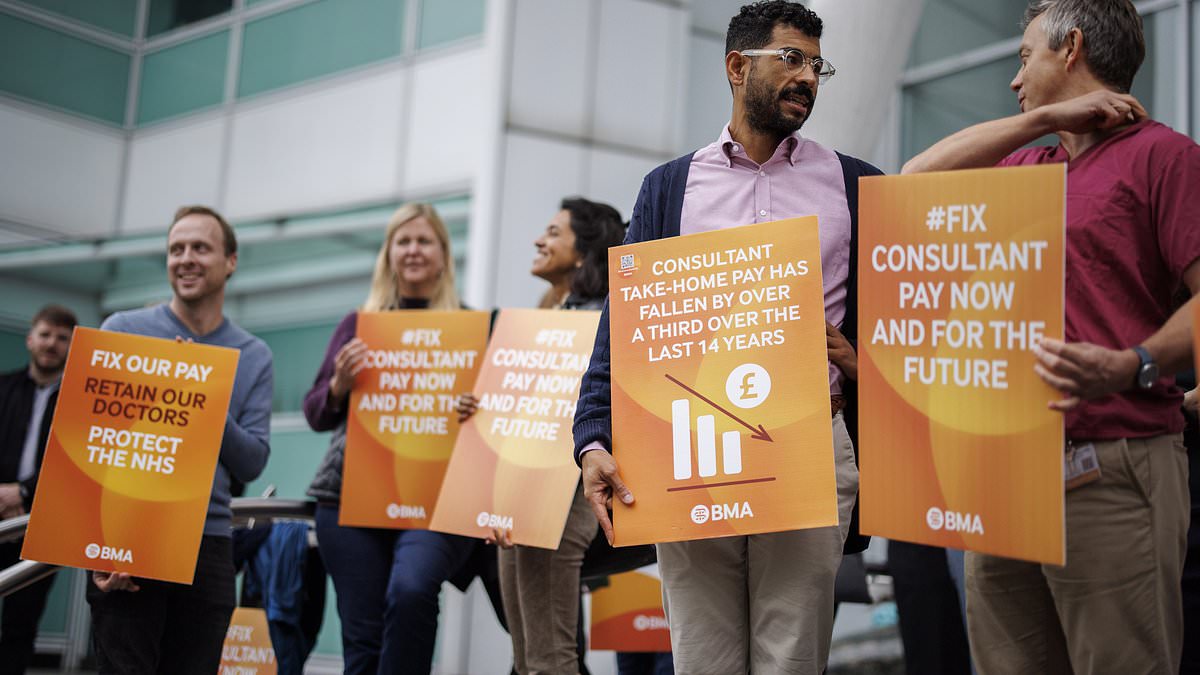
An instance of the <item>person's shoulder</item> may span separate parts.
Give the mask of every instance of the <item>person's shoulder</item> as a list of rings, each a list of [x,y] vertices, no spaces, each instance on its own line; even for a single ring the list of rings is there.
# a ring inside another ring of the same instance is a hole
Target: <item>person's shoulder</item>
[[[1011,153],[997,164],[1002,167],[1035,165],[1059,161],[1054,158],[1058,146],[1033,146],[1019,149]]]
[[[653,184],[658,184],[670,179],[675,174],[689,164],[695,155],[702,150],[697,150],[678,157],[672,160],[659,165],[649,172],[646,176],[644,180]]]
[[[126,332],[137,333],[150,331],[149,327],[161,320],[159,314],[162,310],[162,305],[115,312],[104,320],[100,326],[100,330],[119,332]]]
[[[24,366],[15,370],[0,373],[0,387],[7,386],[15,382],[18,382],[28,377],[28,366]]]
[[[1179,132],[1164,124],[1153,120],[1147,120],[1137,127],[1128,137],[1130,141],[1158,158],[1165,159],[1173,158],[1182,152],[1200,152],[1200,148],[1192,138]]]
[[[859,176],[867,176],[884,175],[883,171],[874,165],[860,158],[839,151],[829,150],[829,151],[843,167],[843,171]]]
[[[243,354],[243,358],[248,356],[256,357],[260,360],[264,359],[269,363],[274,356],[265,341],[227,318],[226,325],[227,336],[222,340],[226,345],[239,349]]]

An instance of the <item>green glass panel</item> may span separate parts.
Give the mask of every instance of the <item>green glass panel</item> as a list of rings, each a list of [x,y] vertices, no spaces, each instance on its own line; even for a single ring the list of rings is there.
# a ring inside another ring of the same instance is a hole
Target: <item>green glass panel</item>
[[[145,55],[143,63],[141,85],[138,102],[137,124],[143,124],[219,104],[223,99],[225,75],[230,35],[228,30]]]
[[[80,570],[64,569],[56,573],[48,596],[45,609],[39,624],[39,633],[43,635],[56,634],[65,636],[70,608],[72,580],[75,574]]]
[[[0,373],[6,373],[17,369],[28,363],[28,354],[25,344],[25,333],[5,329],[0,331]]]
[[[482,34],[484,27],[484,20],[486,5],[485,0],[422,0],[418,48],[424,48]]]
[[[147,36],[154,36],[167,31],[185,26],[232,10],[232,0],[151,0],[149,15],[147,21]]]
[[[257,335],[266,342],[272,352],[276,366],[274,372],[273,411],[301,411],[303,398],[311,386],[316,373],[323,359],[326,347],[337,323],[326,323],[304,327],[265,331],[257,331]],[[346,307],[347,312],[354,308]],[[367,291],[364,284],[364,296]]]
[[[126,93],[131,59],[126,54],[57,32],[0,12],[0,63],[8,64],[0,69],[0,90],[22,97],[89,116],[118,125],[123,124]]]
[[[50,12],[74,19],[105,30],[122,35],[132,37],[135,29],[138,0],[23,0],[27,4],[34,5]]]
[[[238,92],[239,97],[274,89],[397,55],[401,52],[404,15],[404,0],[321,0],[248,23],[245,27]]]
[[[1008,86],[1016,72],[1016,59],[1004,59],[904,89],[902,127],[902,161],[906,161],[943,138],[973,124],[1019,113],[1016,96]],[[1034,141],[1031,145],[1056,145],[1058,140],[1050,135]]]
[[[1022,35],[1020,24],[1027,0],[990,0],[986,2],[965,2],[961,0],[926,0],[919,25],[910,50],[908,63],[910,67],[942,59],[1005,39]],[[1011,63],[1017,64],[1017,49],[1013,48]]]

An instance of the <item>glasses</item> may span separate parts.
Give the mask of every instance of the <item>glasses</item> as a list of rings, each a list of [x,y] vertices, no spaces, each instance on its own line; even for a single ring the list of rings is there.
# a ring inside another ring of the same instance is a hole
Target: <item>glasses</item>
[[[760,56],[777,56],[783,61],[786,71],[790,73],[802,71],[806,65],[811,67],[813,71],[817,76],[821,84],[825,83],[836,73],[836,69],[826,60],[820,57],[807,57],[800,49],[790,48],[781,48],[776,50],[758,49],[751,49],[739,51],[741,55],[749,57]]]

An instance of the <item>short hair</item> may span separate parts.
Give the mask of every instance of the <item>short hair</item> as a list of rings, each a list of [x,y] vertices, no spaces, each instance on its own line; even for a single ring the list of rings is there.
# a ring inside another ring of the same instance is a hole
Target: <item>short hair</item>
[[[176,210],[171,225],[168,229],[168,237],[172,228],[185,217],[191,215],[203,215],[213,217],[218,223],[223,234],[224,252],[227,258],[237,252],[237,240],[234,230],[224,217],[215,210],[209,207],[201,205],[186,205]]]
[[[39,322],[44,322],[56,327],[73,328],[78,324],[77,318],[73,312],[67,308],[63,306],[55,304],[51,304],[43,307],[34,315],[31,322],[31,326],[36,326]]]
[[[560,208],[570,214],[570,227],[575,238],[575,249],[580,256],[582,264],[572,278],[571,291],[578,297],[588,299],[605,297],[608,291],[608,249],[623,242],[625,226],[618,211],[608,204],[588,200],[581,197],[569,197],[562,200]]]
[[[1030,0],[1022,20],[1022,28],[1027,28],[1030,23],[1040,16],[1045,15],[1043,25],[1051,50],[1059,49],[1072,29],[1078,28],[1084,37],[1084,61],[1099,80],[1123,93],[1131,91],[1134,78],[1145,57],[1145,43],[1142,18],[1130,0]]]
[[[760,48],[770,43],[776,25],[788,25],[813,38],[819,39],[822,35],[823,23],[816,13],[801,4],[784,0],[761,0],[741,7],[738,14],[731,19],[727,30],[725,53]]]

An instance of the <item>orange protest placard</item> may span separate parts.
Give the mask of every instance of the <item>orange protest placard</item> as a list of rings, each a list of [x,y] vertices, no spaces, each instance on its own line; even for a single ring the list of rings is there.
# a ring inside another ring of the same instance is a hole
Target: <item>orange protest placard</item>
[[[1063,417],[1047,408],[1048,401],[1061,397],[1035,374],[1032,346],[1042,336],[1063,337],[1064,279],[1065,165],[864,178],[860,183],[859,286],[860,509],[862,531],[891,538],[1055,564],[1064,563]]]
[[[343,489],[338,524],[349,526],[426,529],[459,428],[455,407],[458,394],[471,389],[477,376],[488,337],[489,313],[474,311],[448,311],[402,310],[376,313],[360,312],[357,321],[357,336],[367,344],[366,364],[356,377],[349,403]]]
[[[613,451],[625,481],[637,498],[632,507],[613,503],[616,545],[678,541],[836,525],[838,521],[832,439],[820,252],[816,217],[812,216],[610,248],[610,302]]]
[[[238,607],[234,611],[223,647],[221,661],[218,675],[276,675],[278,668],[269,632],[268,621],[265,611],[257,608]]]
[[[192,581],[239,356],[237,350],[79,327],[75,330],[62,381],[22,553],[25,559],[94,570],[124,572],[135,576],[188,584]]]
[[[633,571],[609,576],[609,585],[593,592],[591,596],[591,618],[590,649],[626,652],[671,652],[669,625],[662,607],[661,582],[657,577],[644,571]]]
[[[484,538],[495,528],[510,529],[514,543],[557,550],[579,477],[579,470],[574,461],[571,431],[580,381],[588,366],[599,316],[599,312],[513,309],[500,311],[474,392],[479,400],[479,411],[461,428],[430,527],[439,531]]]

